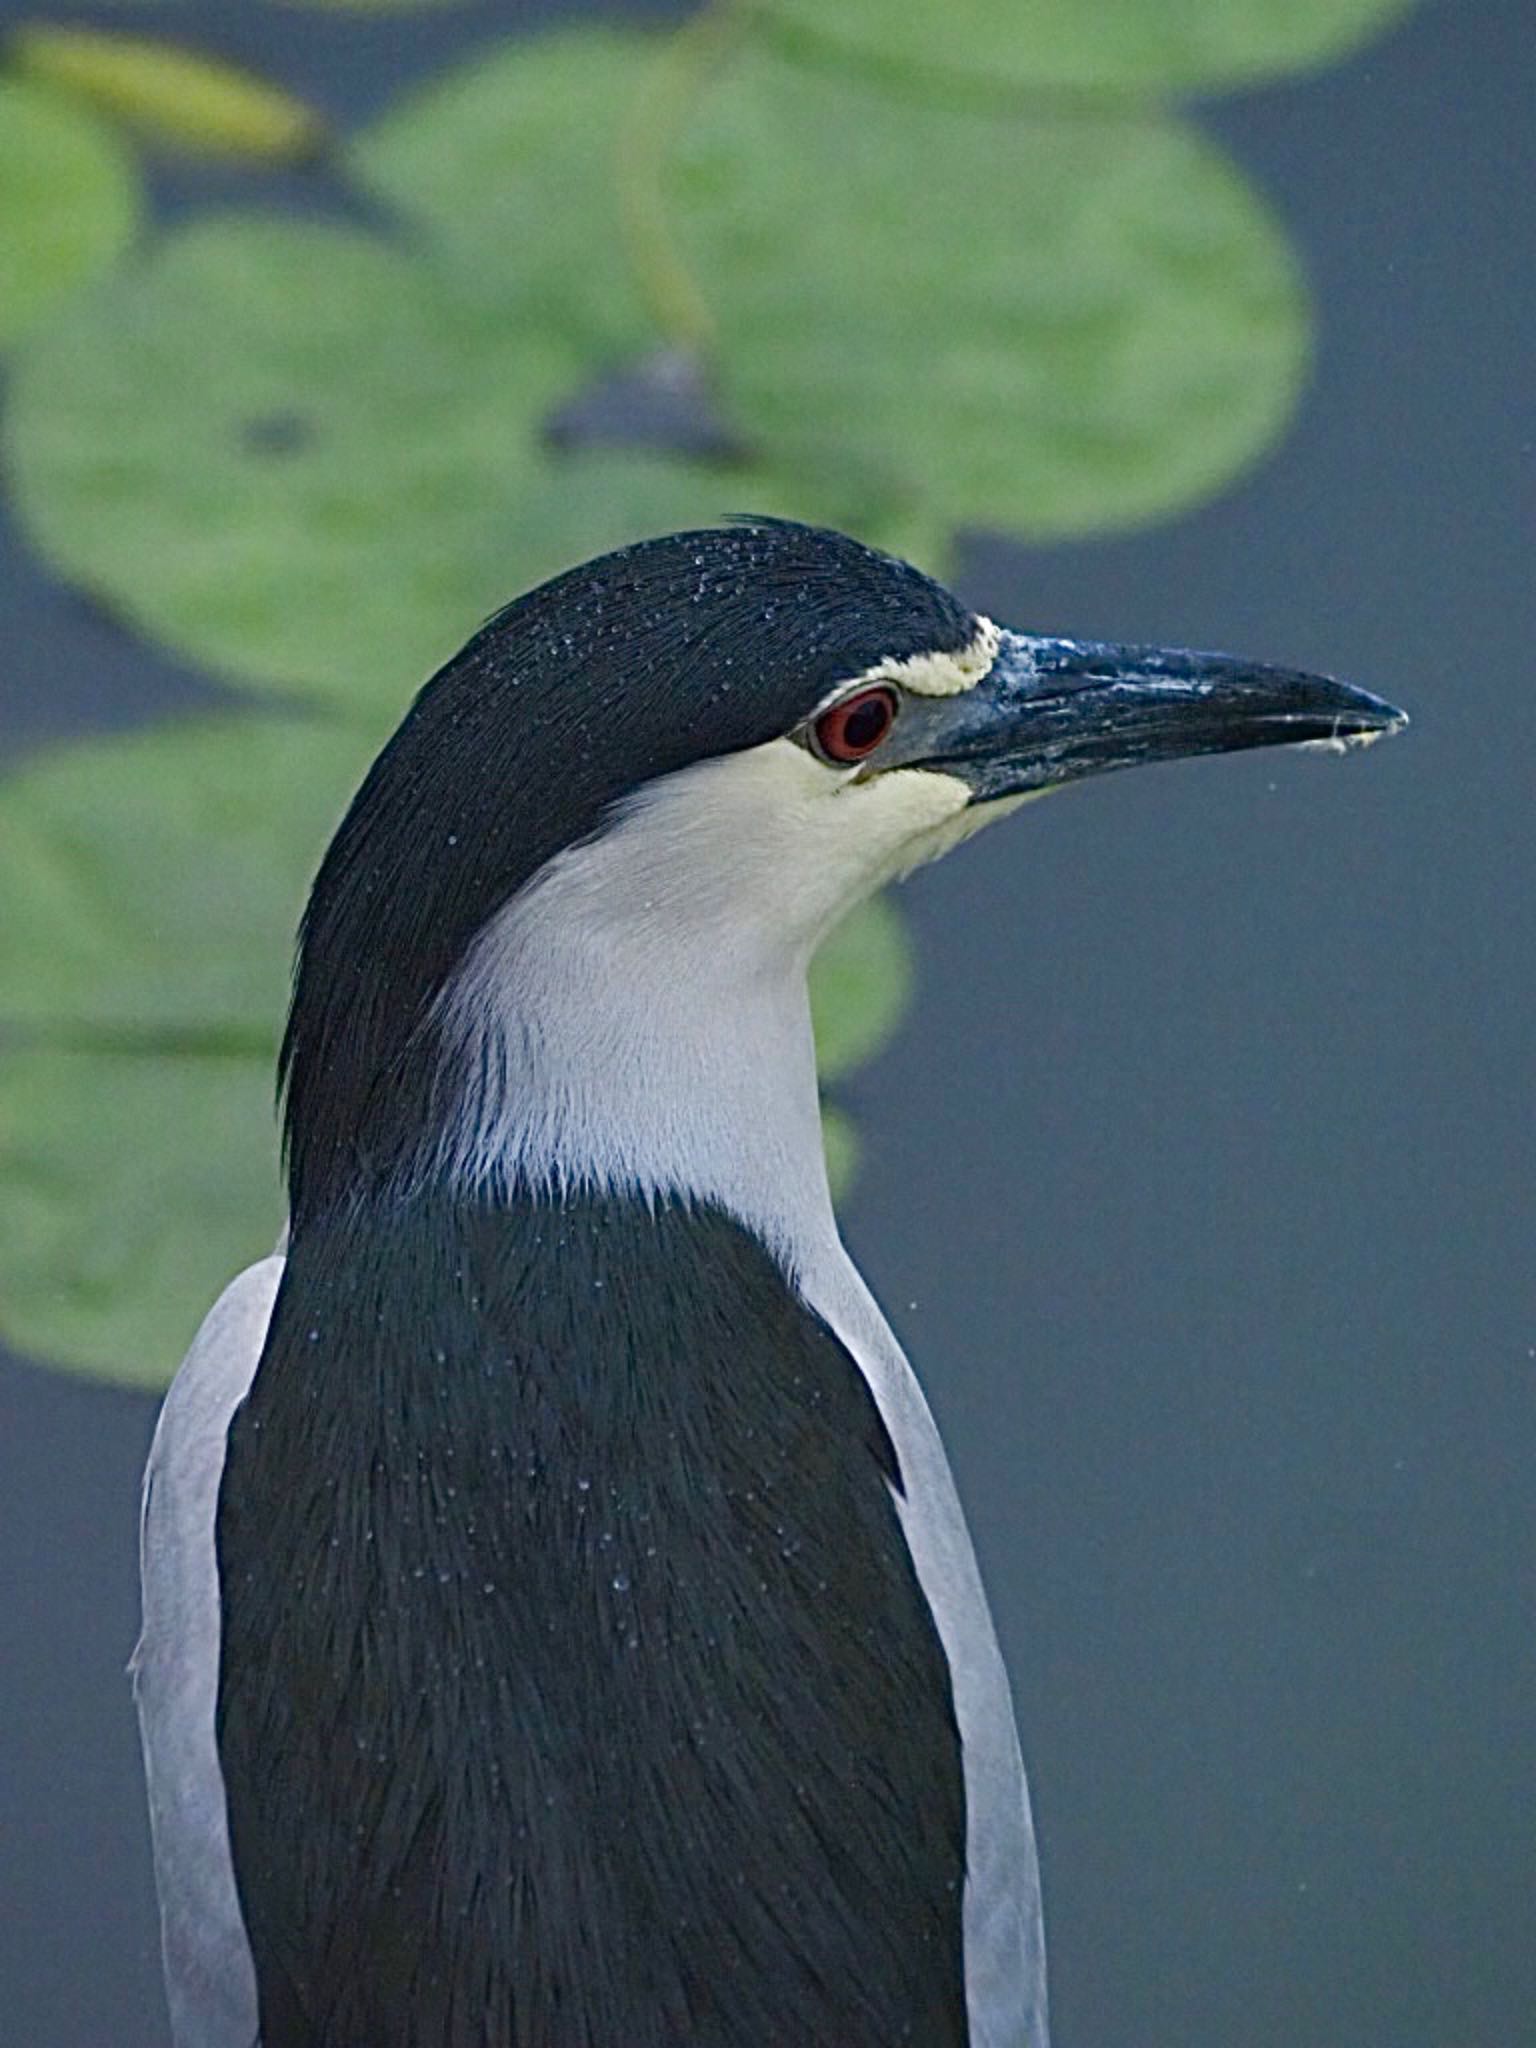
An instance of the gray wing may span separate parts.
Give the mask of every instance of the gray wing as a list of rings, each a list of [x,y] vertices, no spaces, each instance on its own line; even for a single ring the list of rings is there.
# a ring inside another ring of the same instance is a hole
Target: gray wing
[[[164,1401],[145,1474],[141,1520],[142,1630],[131,1664],[145,1764],[169,2006],[176,2048],[254,2048],[258,2027],[254,1972],[235,1887],[215,1727],[221,1605],[214,1543],[217,1500],[229,1423],[255,1375],[284,1261],[276,1254],[243,1272],[224,1292],[206,1318]]]

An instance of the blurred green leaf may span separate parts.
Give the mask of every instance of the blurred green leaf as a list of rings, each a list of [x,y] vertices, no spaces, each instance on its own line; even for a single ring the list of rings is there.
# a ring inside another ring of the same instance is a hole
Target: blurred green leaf
[[[148,139],[198,153],[266,161],[294,160],[317,152],[326,131],[317,112],[295,96],[242,68],[181,45],[154,38],[45,22],[24,24],[11,35],[6,50],[16,69],[123,122]]]
[[[0,296],[0,343],[9,343],[48,316],[75,289],[116,260],[134,239],[140,217],[141,199],[138,178],[129,156],[109,130],[88,114],[39,87],[0,77]]]
[[[0,1049],[0,1240],[6,1247],[4,1288],[0,1290],[0,1331],[11,1346],[52,1363],[131,1383],[159,1388],[176,1368],[203,1314],[234,1273],[273,1248],[281,1218],[270,1060],[251,1057],[188,1057]]]
[[[990,87],[1185,90],[1237,86],[1329,61],[1403,16],[1415,0],[902,0],[767,0],[771,11],[790,29],[864,53],[870,61],[907,68],[917,81],[965,75]]]
[[[1306,298],[1281,229],[1230,163],[1186,126],[1157,114],[1003,117],[935,111],[752,55],[726,74],[704,100],[675,154],[671,183],[680,239],[718,322],[720,371],[727,403],[748,434],[792,467],[799,454],[901,479],[946,521],[1046,537],[1135,524],[1209,496],[1272,443],[1290,415],[1307,356]]]
[[[823,1081],[835,1080],[879,1051],[893,1034],[911,998],[915,970],[904,917],[889,896],[878,896],[859,905],[837,926],[815,955],[809,976],[818,1068]]]
[[[374,718],[394,709],[515,588],[533,466],[528,424],[580,372],[572,354],[506,322],[472,318],[444,297],[430,272],[373,237],[337,228],[227,215],[168,238],[141,270],[75,308],[19,366],[7,422],[11,473],[20,511],[35,540],[60,568],[104,597],[140,629],[219,671],[329,697]]]
[[[620,240],[614,166],[615,139],[633,100],[637,82],[661,45],[660,38],[595,25],[502,44],[451,71],[356,136],[345,152],[346,166],[364,189],[431,233],[434,255],[452,268],[460,290],[498,308],[511,305],[578,345],[591,368],[644,350],[655,343]]]
[[[370,746],[356,733],[318,723],[245,717],[173,727],[56,750],[0,784],[0,870],[5,876],[5,916],[0,922],[0,1022],[43,1031],[163,1044],[186,1037],[272,1056],[281,1027],[294,933],[310,877],[368,761]]]

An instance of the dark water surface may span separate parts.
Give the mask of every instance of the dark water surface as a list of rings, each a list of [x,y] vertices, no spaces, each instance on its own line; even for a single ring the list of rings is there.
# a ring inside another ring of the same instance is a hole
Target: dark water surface
[[[1536,2041],[1536,1290],[1532,1284],[1536,429],[1532,400],[1536,22],[1529,0],[1431,0],[1401,31],[1335,71],[1202,110],[1274,199],[1305,255],[1322,307],[1317,380],[1280,455],[1212,509],[1137,539],[1034,552],[978,541],[967,553],[966,596],[1023,627],[1219,645],[1343,673],[1412,709],[1410,736],[1348,762],[1256,756],[1106,780],[1034,809],[911,886],[924,969],[918,1006],[896,1047],[854,1084],[867,1158],[848,1233],[931,1387],[967,1499],[1015,1679],[1042,1834],[1058,2048],[1507,2048]],[[124,1665],[135,1629],[134,1499],[153,1403],[0,1360],[0,2040],[38,2048],[146,2048],[165,2039],[145,1824]],[[121,639],[0,535],[0,726],[7,749],[189,703],[209,686]],[[493,7],[371,23],[243,7],[218,38],[346,114],[393,98],[400,79],[510,18]],[[191,30],[222,10],[164,9],[163,26]]]

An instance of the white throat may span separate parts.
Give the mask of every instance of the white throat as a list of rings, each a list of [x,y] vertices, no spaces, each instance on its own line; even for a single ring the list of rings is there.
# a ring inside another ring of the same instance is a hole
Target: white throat
[[[799,1273],[835,1235],[823,1154],[806,974],[816,944],[855,900],[963,832],[966,792],[952,777],[911,771],[859,783],[779,740],[745,753],[701,764],[643,790],[598,838],[560,854],[489,922],[440,1000],[436,1020],[470,1076],[444,1137],[446,1170],[458,1180],[481,1186],[585,1187],[716,1200],[757,1231]]]
[[[713,1198],[754,1227],[795,1265],[807,1233],[831,1227],[804,970],[787,964],[744,981],[716,971],[720,962],[646,947],[605,924],[572,920],[561,875],[503,911],[482,938],[454,991],[451,1010],[470,1050],[470,1087],[450,1132],[451,1172],[477,1185],[504,1186],[516,1180],[558,1191],[579,1187]]]

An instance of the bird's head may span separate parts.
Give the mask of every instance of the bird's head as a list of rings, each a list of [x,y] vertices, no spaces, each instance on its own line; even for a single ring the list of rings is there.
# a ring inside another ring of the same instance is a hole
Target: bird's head
[[[701,1037],[724,1034],[750,992],[796,989],[816,943],[851,903],[1035,794],[1111,767],[1274,744],[1366,742],[1401,725],[1403,715],[1372,695],[1328,679],[1206,654],[1038,637],[994,625],[913,568],[834,533],[781,522],[748,522],[639,544],[576,569],[512,603],[427,684],[364,782],[324,860],[306,913],[283,1062],[294,1217],[417,1168],[444,1124],[463,1121],[465,1091],[542,1093],[549,1116],[570,1119],[572,1041],[591,1074],[624,1068],[647,1019],[661,1018],[702,1090],[713,1084]],[[640,1062],[613,1085],[647,1090]]]

